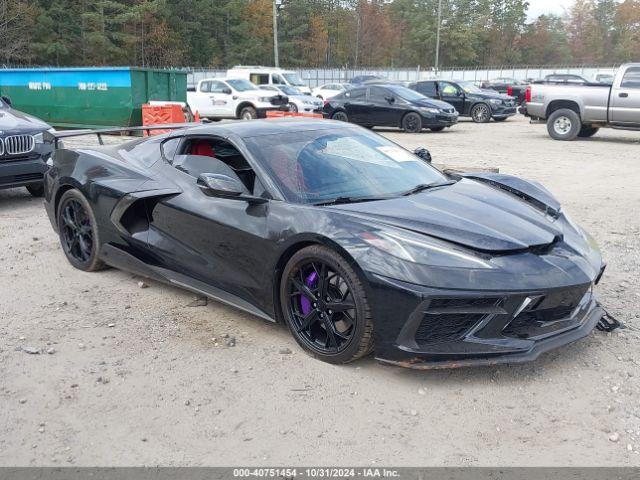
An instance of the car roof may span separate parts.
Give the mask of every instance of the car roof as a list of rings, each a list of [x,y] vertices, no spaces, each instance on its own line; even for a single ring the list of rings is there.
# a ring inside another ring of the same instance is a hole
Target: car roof
[[[295,117],[297,118],[267,119],[245,121],[231,122],[213,125],[209,124],[205,124],[189,128],[186,132],[191,135],[195,134],[225,136],[235,135],[241,138],[249,138],[258,136],[282,134],[305,131],[324,130],[338,128],[357,128],[342,122],[331,120]]]

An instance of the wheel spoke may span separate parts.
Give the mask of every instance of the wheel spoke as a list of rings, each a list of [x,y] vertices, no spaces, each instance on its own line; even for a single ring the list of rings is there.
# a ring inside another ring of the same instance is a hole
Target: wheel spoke
[[[299,328],[296,329],[298,333],[308,330],[318,319],[317,311],[313,310],[307,315],[302,318],[302,322]]]
[[[341,301],[339,302],[327,302],[326,305],[327,309],[331,310],[334,312],[343,312],[348,310],[352,310],[356,308],[355,304],[351,302]]]
[[[297,292],[309,298],[313,302],[317,301],[317,297],[311,289],[302,282],[296,278],[292,278],[291,280],[297,290]]]

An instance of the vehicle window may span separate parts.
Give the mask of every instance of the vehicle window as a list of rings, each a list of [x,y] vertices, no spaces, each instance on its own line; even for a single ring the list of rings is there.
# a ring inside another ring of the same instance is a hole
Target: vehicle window
[[[274,86],[268,85],[262,85],[259,87],[261,90],[274,91],[278,91],[278,88]]]
[[[207,93],[210,92],[211,82],[209,81],[205,81],[207,82],[202,82],[200,86],[200,91],[203,92]]]
[[[431,97],[436,97],[437,95],[436,86],[435,82],[418,82],[416,86],[416,90],[420,93],[426,96]]]
[[[250,80],[253,84],[258,85],[269,84],[269,75],[267,74],[261,74],[253,73],[251,74],[250,75]]]
[[[212,81],[210,87],[210,92],[213,93],[224,93],[224,90],[229,87],[222,82],[218,81]]]
[[[422,100],[426,97],[422,94],[406,87],[395,85],[388,87],[388,90],[396,96],[408,101],[417,101]]]
[[[344,96],[345,98],[354,99],[362,99],[364,98],[366,93],[366,89],[364,88],[356,88],[345,92]]]
[[[388,90],[384,88],[375,86],[377,87],[370,87],[369,96],[370,100],[379,103],[387,103],[387,97],[393,97],[393,94]]]
[[[163,142],[161,146],[162,155],[166,161],[170,162],[171,164],[181,141],[182,137],[173,137]]]
[[[439,82],[439,88],[441,95],[454,96],[458,95],[458,89],[453,85],[449,83],[443,82]]]
[[[305,82],[301,79],[297,73],[284,73],[283,75],[286,79],[289,84],[293,86],[305,86]]]
[[[445,177],[418,157],[380,136],[351,128],[342,127],[334,129],[296,132],[245,138],[245,142],[253,155],[264,166],[287,200],[297,203],[316,203],[342,196],[354,197],[367,196],[394,196],[405,192],[418,185],[445,181]]]
[[[234,79],[230,80],[227,80],[227,83],[235,90],[240,92],[254,90],[257,88],[255,84],[247,80],[241,79]]]
[[[230,142],[214,137],[188,137],[180,145],[174,156],[173,166],[178,169],[196,178],[203,173],[220,173],[237,177],[245,186],[249,192],[253,192],[256,178],[254,171],[241,153]],[[225,164],[221,168],[220,163]]]
[[[464,81],[460,81],[459,83],[458,81],[458,86],[467,93],[481,93],[481,89],[473,83],[472,82]]]
[[[279,90],[286,95],[290,96],[301,95],[303,94],[300,91],[295,88],[288,85],[279,85]]]
[[[623,77],[621,84],[621,88],[640,88],[640,67],[629,67]]]
[[[276,73],[272,73],[271,76],[271,83],[273,83],[277,85],[286,85],[287,83],[284,78],[283,78],[279,75]]]

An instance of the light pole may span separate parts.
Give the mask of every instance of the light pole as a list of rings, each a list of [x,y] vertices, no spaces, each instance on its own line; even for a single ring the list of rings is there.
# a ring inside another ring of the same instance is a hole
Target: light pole
[[[282,3],[282,0],[273,0],[273,31],[274,53],[274,59],[275,67],[279,67],[278,36],[277,14],[278,10]]]
[[[441,22],[442,4],[442,0],[438,0],[437,21],[436,43],[435,60],[435,73],[438,74],[439,63],[439,59],[440,37]]]

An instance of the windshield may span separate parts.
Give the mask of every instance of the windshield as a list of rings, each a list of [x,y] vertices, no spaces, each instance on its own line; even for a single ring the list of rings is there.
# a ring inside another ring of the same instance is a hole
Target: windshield
[[[405,87],[399,86],[388,86],[389,90],[393,92],[396,95],[403,99],[410,101],[416,101],[423,100],[427,97],[415,91]]]
[[[401,195],[417,185],[439,183],[447,181],[443,175],[420,158],[378,135],[356,129],[342,127],[338,129],[317,130],[253,137],[245,139],[247,147],[274,180],[288,201],[306,204],[323,202],[342,197],[389,197]]]
[[[235,79],[231,80],[227,80],[227,84],[237,91],[241,92],[245,91],[256,90],[257,86],[251,82],[247,80],[241,79]]]
[[[290,85],[297,86],[305,86],[305,84],[302,80],[297,73],[284,73],[282,74]]]
[[[285,85],[280,85],[278,89],[286,95],[301,95],[301,93],[298,89]]]
[[[457,83],[466,93],[481,93],[482,91],[481,89],[471,82],[463,81]]]

